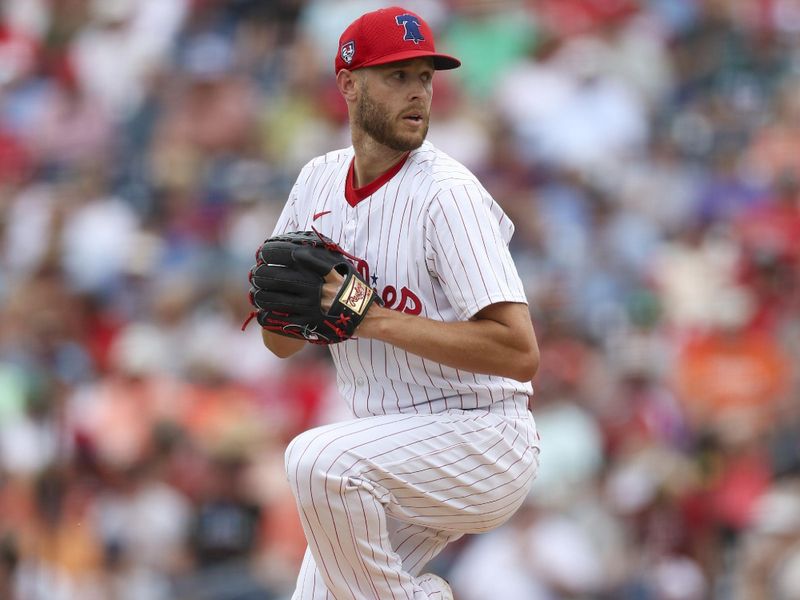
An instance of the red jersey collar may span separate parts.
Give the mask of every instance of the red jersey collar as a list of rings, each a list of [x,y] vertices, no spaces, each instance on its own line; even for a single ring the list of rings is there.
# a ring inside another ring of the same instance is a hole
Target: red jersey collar
[[[359,188],[354,188],[354,164],[355,156],[351,161],[346,178],[345,189],[345,197],[349,205],[354,207],[361,201],[373,194],[396,175],[402,169],[410,154],[408,151],[397,163],[382,174],[372,182]]]

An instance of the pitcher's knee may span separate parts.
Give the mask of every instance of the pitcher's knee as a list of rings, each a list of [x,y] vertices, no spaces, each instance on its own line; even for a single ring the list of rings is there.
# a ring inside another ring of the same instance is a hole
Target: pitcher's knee
[[[308,444],[306,440],[310,437],[311,430],[302,433],[295,437],[289,444],[286,449],[284,459],[284,463],[286,474],[292,489],[296,488],[298,481],[307,479],[313,467],[313,461],[316,457],[311,455],[308,450]]]
[[[321,501],[333,494],[338,494],[342,489],[341,483],[349,467],[354,462],[347,450],[341,447],[340,440],[335,435],[325,432],[323,427],[302,432],[290,442],[285,454],[285,468],[290,486],[297,500],[303,504]]]

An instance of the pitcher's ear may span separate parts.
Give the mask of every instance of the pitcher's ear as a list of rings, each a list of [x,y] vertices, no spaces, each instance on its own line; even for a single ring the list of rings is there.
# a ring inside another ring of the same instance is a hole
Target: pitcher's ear
[[[337,87],[346,101],[355,101],[357,96],[360,82],[360,77],[356,72],[345,69],[341,69],[336,76]]]

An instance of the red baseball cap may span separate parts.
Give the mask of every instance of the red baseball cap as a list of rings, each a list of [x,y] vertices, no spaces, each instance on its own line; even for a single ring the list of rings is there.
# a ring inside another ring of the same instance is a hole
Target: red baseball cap
[[[343,69],[354,70],[359,68],[395,62],[421,57],[432,57],[435,70],[455,69],[462,64],[458,59],[435,51],[434,38],[431,28],[419,15],[400,7],[389,7],[366,13],[349,25],[340,37],[338,51],[335,60],[335,73]]]

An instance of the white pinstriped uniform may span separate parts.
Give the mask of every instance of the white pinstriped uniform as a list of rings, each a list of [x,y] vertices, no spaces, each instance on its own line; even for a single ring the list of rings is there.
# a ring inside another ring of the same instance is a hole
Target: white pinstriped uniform
[[[287,448],[286,467],[309,545],[293,599],[438,599],[444,596],[424,577],[418,577],[420,569],[448,543],[466,533],[484,532],[506,521],[522,502],[536,471],[539,440],[527,406],[532,386],[503,377],[477,374],[448,367],[375,340],[356,339],[330,346],[337,373],[338,387],[356,419],[303,432]],[[507,247],[514,226],[474,176],[459,163],[426,142],[395,169],[367,189],[353,190],[346,185],[354,154],[352,147],[315,158],[301,172],[273,233],[315,228],[366,262],[359,268],[390,308],[443,321],[467,320],[485,306],[502,301],[526,303],[525,294]]]

